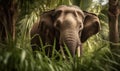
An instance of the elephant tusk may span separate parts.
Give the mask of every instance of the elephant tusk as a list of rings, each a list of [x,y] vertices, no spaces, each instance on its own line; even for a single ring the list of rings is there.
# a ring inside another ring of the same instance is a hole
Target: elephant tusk
[[[82,54],[82,45],[79,45],[77,48],[77,55],[79,58]]]
[[[64,53],[62,45],[60,45],[60,50],[64,59],[66,59],[66,57]]]
[[[77,49],[77,56],[80,57],[80,52],[81,54],[80,50],[80,46],[78,46]]]

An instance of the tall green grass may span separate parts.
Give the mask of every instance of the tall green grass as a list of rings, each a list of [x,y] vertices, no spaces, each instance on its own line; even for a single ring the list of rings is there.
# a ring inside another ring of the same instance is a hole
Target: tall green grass
[[[9,47],[9,44],[1,44],[0,46],[4,46],[3,50],[1,47],[0,52],[0,71],[64,71],[68,70],[69,71],[71,70],[71,66],[64,61],[62,63],[62,60],[56,61],[58,60],[53,59],[55,58],[53,56],[52,59],[47,57],[46,55],[41,52],[37,51],[33,51],[35,52],[28,50],[32,48],[28,47],[28,48],[23,48],[23,46],[27,47],[25,46],[27,45],[22,45],[21,43],[22,47],[17,47],[17,46],[15,43],[13,46]]]
[[[58,52],[54,49],[53,49],[52,53],[52,57],[50,58],[41,51],[31,51],[30,43],[27,42],[29,41],[24,40],[23,42],[21,39],[21,43],[19,41],[19,45],[14,42],[4,43],[0,43],[0,47],[3,47],[1,48],[0,49],[0,71],[119,71],[120,63],[120,55],[119,53],[111,52],[109,49],[108,43],[105,44],[100,46],[98,49],[96,46],[96,49],[90,52],[90,51],[86,49],[83,50],[83,54],[82,56],[78,58],[78,57],[66,59],[63,59],[63,56]],[[55,57],[59,56],[60,58],[59,60],[55,58]],[[54,42],[53,48],[55,48],[55,44]],[[22,43],[27,44],[27,45],[20,44]],[[94,49],[93,47],[92,49]],[[14,45],[11,45],[12,44]]]

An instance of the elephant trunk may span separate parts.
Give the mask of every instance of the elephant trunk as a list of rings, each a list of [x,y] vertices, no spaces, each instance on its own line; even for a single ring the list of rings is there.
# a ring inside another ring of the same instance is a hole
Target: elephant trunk
[[[76,52],[76,48],[81,44],[80,41],[79,37],[78,32],[72,31],[67,31],[64,33],[63,31],[64,34],[61,33],[61,37],[60,40],[63,45],[64,42],[67,46],[72,56],[74,57]]]

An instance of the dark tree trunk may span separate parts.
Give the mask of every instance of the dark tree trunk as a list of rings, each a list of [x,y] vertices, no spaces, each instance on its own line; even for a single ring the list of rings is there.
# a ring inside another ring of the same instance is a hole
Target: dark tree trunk
[[[118,21],[120,12],[119,9],[120,11],[119,4],[119,0],[109,0],[109,8],[108,12],[109,24],[109,39],[111,43],[110,44],[111,50],[113,54],[112,57],[110,55],[111,60],[116,61],[114,62],[120,63],[120,58],[116,55],[114,54],[118,54],[119,56],[120,52],[119,38],[119,30],[118,26],[119,28]],[[119,71],[120,69],[119,65],[113,63],[111,64],[114,69],[109,70],[111,71],[115,71],[118,70]]]
[[[118,26],[119,30],[119,38],[120,36],[120,16],[119,14],[119,20],[118,25],[119,27]],[[119,42],[120,44],[120,39]],[[119,9],[119,11],[120,11],[120,10]]]
[[[110,44],[111,49],[113,49],[119,47],[120,47],[118,44],[119,42],[119,37],[118,24],[119,8],[118,5],[119,4],[118,0],[109,0],[109,8],[108,12],[109,24],[109,38],[110,42],[113,42],[111,43]]]
[[[119,28],[118,26],[119,30],[119,38],[120,38],[120,0],[119,1],[118,6],[119,4],[118,9],[119,7],[119,22],[118,20]],[[120,39],[119,41],[120,44]]]
[[[18,10],[17,4],[17,0],[0,0],[0,40],[2,41],[9,40],[7,39],[12,38],[13,42],[15,38],[15,26],[17,15],[17,10],[18,12],[17,8]]]

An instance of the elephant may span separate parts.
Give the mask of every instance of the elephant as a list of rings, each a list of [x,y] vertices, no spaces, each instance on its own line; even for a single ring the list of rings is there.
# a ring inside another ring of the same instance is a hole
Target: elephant
[[[75,58],[75,55],[78,49],[79,52],[78,53],[80,56],[82,48],[82,44],[90,37],[93,35],[97,34],[98,33],[100,29],[100,25],[99,18],[95,14],[84,11],[81,10],[78,6],[72,5],[66,6],[68,5],[61,5],[56,8],[52,10],[47,11],[41,14],[40,19],[38,19],[37,23],[33,25],[33,28],[31,30],[31,34],[32,40],[31,38],[32,49],[34,50],[38,50],[40,49],[36,48],[36,45],[41,46],[41,44],[39,43],[41,43],[39,39],[41,38],[42,42],[42,45],[53,45],[54,43],[54,39],[56,39],[56,50],[60,50],[61,48],[63,51],[64,43],[67,46],[73,58],[74,56]],[[34,37],[33,36],[36,34],[38,35]],[[50,49],[52,49],[51,47]]]

